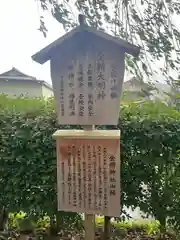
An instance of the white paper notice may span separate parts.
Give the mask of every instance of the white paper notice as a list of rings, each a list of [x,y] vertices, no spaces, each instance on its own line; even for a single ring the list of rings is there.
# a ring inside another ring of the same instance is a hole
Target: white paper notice
[[[120,140],[114,140],[69,140],[57,140],[57,154],[58,152],[57,163],[58,189],[58,210],[95,214],[93,213],[109,216],[119,217],[120,213]]]

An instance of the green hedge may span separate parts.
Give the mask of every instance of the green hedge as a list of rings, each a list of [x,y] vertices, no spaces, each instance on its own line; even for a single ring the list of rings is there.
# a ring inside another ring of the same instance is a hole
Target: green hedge
[[[160,223],[155,220],[135,220],[133,221],[127,221],[123,222],[111,221],[111,235],[112,239],[133,239],[146,239],[176,239],[175,234],[171,231],[166,232],[167,238],[163,236],[160,238],[161,233],[160,232]],[[10,214],[9,219],[10,219],[9,224],[9,228],[17,231],[22,230],[20,231],[29,229],[31,231],[37,236],[37,235],[41,236],[45,236],[50,228],[49,221],[49,217],[45,216],[33,222],[31,218],[26,218],[25,214],[21,213],[15,214]],[[104,217],[96,217],[96,235],[103,235]],[[60,229],[64,231],[64,235],[71,232],[72,235],[78,234],[75,228],[68,229],[63,226],[62,225]],[[78,232],[81,235],[83,235],[83,220]]]
[[[145,232],[146,234],[151,235],[160,233],[160,224],[158,221],[154,220],[134,220],[130,221],[126,221],[124,222],[118,221],[111,221],[111,227],[118,230],[135,231],[140,230]],[[24,226],[28,221],[35,229],[40,230],[47,229],[51,226],[49,224],[49,220],[50,220],[48,216],[45,216],[36,220],[37,221],[33,221],[32,218],[26,218],[27,216],[25,213],[21,212],[17,213],[9,214],[9,228],[12,229],[20,229],[21,226],[24,220]],[[104,225],[104,217],[100,217],[96,216],[96,228],[98,229],[102,229]]]
[[[140,207],[146,214],[151,214],[161,222],[162,227],[165,227],[167,216],[169,222],[174,225],[180,225],[180,202],[179,173],[180,165],[177,151],[180,149],[180,113],[173,109],[168,107],[161,103],[146,102],[139,105],[134,103],[127,105],[123,105],[121,108],[118,128],[122,130],[121,139],[121,205],[124,206]],[[1,96],[0,101],[0,195],[0,205],[5,205],[12,213],[20,210],[37,215],[52,214],[56,213],[56,158],[55,143],[51,136],[59,127],[56,121],[53,100],[46,102],[40,99],[9,99],[5,96]],[[75,215],[68,213],[69,217]],[[147,188],[142,188],[144,184]]]

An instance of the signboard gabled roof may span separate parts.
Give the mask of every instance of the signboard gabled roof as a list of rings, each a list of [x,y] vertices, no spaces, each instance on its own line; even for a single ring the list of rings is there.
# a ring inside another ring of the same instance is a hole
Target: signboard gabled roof
[[[101,38],[105,40],[110,41],[120,47],[124,48],[124,51],[128,54],[130,54],[136,57],[139,55],[140,49],[139,47],[128,42],[122,39],[113,36],[103,32],[104,31],[97,30],[84,24],[75,28],[52,43],[38,52],[34,55],[32,57],[33,60],[41,64],[45,63],[46,62],[51,59],[52,55],[52,52],[54,52],[54,49],[58,47],[67,40],[71,38],[76,34],[82,33],[82,32],[86,34],[86,33],[90,33]]]

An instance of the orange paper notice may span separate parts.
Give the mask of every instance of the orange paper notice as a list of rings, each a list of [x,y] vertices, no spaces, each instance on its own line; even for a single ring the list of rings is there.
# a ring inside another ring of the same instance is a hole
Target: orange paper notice
[[[98,214],[109,216],[119,217],[120,213],[120,140],[91,140],[87,139],[79,140],[57,139],[57,168],[58,190],[58,210],[77,212],[81,213]]]

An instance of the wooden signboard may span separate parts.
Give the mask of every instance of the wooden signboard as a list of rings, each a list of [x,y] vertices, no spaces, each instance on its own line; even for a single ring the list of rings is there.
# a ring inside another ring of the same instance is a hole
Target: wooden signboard
[[[84,127],[95,125],[117,125],[119,116],[120,100],[122,89],[125,67],[125,53],[132,54],[135,58],[139,53],[139,47],[90,27],[85,23],[83,15],[79,14],[79,20],[80,26],[75,28],[40,51],[31,57],[36,61],[42,64],[50,60],[52,82],[59,125],[84,125]],[[57,176],[58,208],[59,210],[83,213],[86,213],[85,222],[86,240],[90,240],[94,239],[94,218],[93,214],[99,214],[107,216],[120,217],[120,131],[114,131],[97,130],[87,131],[75,131],[64,132],[61,129],[60,133],[56,132],[54,135],[57,145]]]
[[[120,104],[120,99],[122,84],[124,76],[124,54],[120,52],[114,52],[112,47],[112,51],[100,52],[86,52],[85,54],[81,53],[73,57],[64,56],[59,59],[55,57],[51,60],[51,72],[53,87],[54,91],[59,124],[80,125],[117,125],[118,121]]]
[[[58,210],[94,214],[100,214],[108,216],[114,216],[119,217],[120,213],[120,140],[116,139],[72,139],[57,139],[57,165],[58,187]]]

